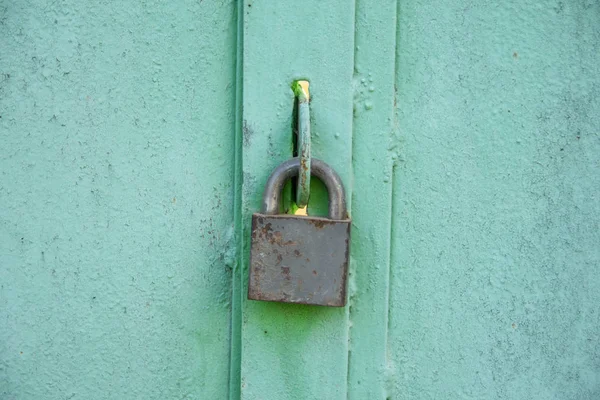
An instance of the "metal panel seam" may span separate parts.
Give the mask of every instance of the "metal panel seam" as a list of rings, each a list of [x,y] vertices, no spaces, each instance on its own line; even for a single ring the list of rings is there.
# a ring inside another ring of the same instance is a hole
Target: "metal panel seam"
[[[349,378],[350,380],[351,356],[350,358],[351,348],[352,304],[354,291],[353,268],[354,264],[350,255],[348,268],[347,287],[347,326],[347,358],[346,381],[346,399],[349,400],[350,396],[348,389],[350,385]],[[354,0],[354,16],[353,55],[353,75],[351,85],[355,86],[357,53],[356,49],[357,35],[357,4],[359,0]],[[354,188],[354,171],[352,163],[350,166],[350,179],[349,186],[347,189],[347,196],[350,200],[353,196]],[[354,137],[355,133],[354,122],[354,118],[352,118],[351,150],[351,160],[353,160],[355,142]],[[349,215],[352,215],[351,206],[348,210]]]
[[[231,285],[231,318],[229,396],[229,400],[237,400],[241,398],[241,333],[241,307],[243,292],[243,239],[242,208],[242,192],[243,176],[242,172],[243,160],[243,153],[242,149],[243,139],[242,131],[243,77],[243,10],[244,2],[238,2],[236,15],[237,43],[235,48],[236,58],[236,73],[235,82],[236,86],[235,113],[235,126],[234,187],[234,208],[233,212],[234,218],[235,242],[235,261]]]

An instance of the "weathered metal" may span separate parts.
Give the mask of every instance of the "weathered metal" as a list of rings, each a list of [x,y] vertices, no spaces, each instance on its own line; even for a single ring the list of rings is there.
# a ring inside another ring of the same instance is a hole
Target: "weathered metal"
[[[285,182],[290,178],[297,175],[301,167],[299,158],[294,158],[285,162],[276,168],[268,179],[264,192],[262,213],[255,213],[252,217],[251,251],[248,294],[248,299],[332,306],[344,306],[346,302],[346,286],[350,240],[350,229],[351,221],[347,217],[344,188],[340,178],[327,164],[313,158],[311,172],[323,181],[328,189],[329,197],[329,218],[312,217],[293,215],[277,215],[281,190]]]
[[[311,165],[311,174],[319,178],[325,185],[327,189],[329,198],[329,218],[339,220],[347,218],[345,195],[343,183],[337,173],[326,163],[318,159],[313,159]],[[300,168],[300,162],[299,158],[293,158],[284,162],[274,169],[267,181],[264,191],[262,209],[265,214],[273,215],[278,214],[281,192],[284,183],[289,179],[297,175]]]

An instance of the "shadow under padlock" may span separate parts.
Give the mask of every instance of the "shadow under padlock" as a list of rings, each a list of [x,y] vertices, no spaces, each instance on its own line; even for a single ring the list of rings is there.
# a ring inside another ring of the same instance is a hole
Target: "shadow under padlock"
[[[346,302],[346,294],[351,222],[347,214],[344,189],[341,179],[333,169],[323,161],[312,159],[311,174],[320,179],[326,186],[329,197],[329,218],[282,214],[277,214],[281,196],[281,191],[286,181],[298,174],[300,167],[299,158],[293,158],[278,166],[272,173],[267,182],[263,197],[262,213],[255,213],[252,217],[252,232],[248,295],[249,299],[258,300],[343,307]]]

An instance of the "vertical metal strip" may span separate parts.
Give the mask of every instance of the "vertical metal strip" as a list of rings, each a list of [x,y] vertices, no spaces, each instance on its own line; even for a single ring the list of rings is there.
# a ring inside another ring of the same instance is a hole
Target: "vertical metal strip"
[[[232,112],[235,116],[235,130],[234,134],[235,140],[234,197],[234,206],[233,213],[234,217],[235,247],[235,261],[233,265],[231,293],[230,363],[229,374],[229,400],[239,400],[241,396],[241,357],[242,349],[241,345],[242,325],[242,300],[244,284],[242,282],[244,276],[243,271],[244,262],[243,257],[244,239],[242,202],[243,176],[242,172],[243,162],[242,102],[243,98],[243,33],[244,3],[240,1],[237,5],[237,11],[235,16],[237,25],[237,45],[234,50],[236,57],[236,68],[235,79],[236,91],[235,108]]]
[[[357,0],[356,4],[354,93],[353,162],[354,191],[353,196],[353,233],[351,249],[353,288],[350,299],[350,341],[348,393],[348,399],[388,399],[387,377],[389,369],[387,357],[390,254],[390,242],[392,203],[392,171],[394,119],[394,91],[396,16],[397,7],[394,1]]]
[[[265,302],[248,301],[246,283],[252,213],[260,209],[264,186],[272,170],[291,156],[291,143],[294,94],[290,87],[294,81],[310,78],[311,90],[311,155],[325,161],[338,172],[347,190],[351,194],[351,174],[353,43],[354,7],[348,5],[347,0],[335,0],[324,2],[319,0],[262,2],[245,0],[242,11],[244,22],[243,69],[242,166],[243,172],[241,218],[243,241],[241,344],[241,399],[314,399],[345,400],[347,395],[348,309]],[[327,190],[319,180],[312,178],[310,186],[310,207],[327,210]]]

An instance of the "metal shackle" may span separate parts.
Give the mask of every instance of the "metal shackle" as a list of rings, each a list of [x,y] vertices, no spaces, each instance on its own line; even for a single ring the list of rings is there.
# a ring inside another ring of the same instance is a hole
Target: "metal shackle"
[[[329,219],[336,220],[343,220],[347,218],[346,204],[345,199],[345,193],[342,181],[338,174],[326,163],[318,159],[312,158],[311,163],[311,175],[315,176],[321,180],[327,188],[329,199]],[[287,180],[298,175],[300,170],[300,161],[298,157],[287,160],[274,169],[267,181],[264,192],[262,210],[263,214],[270,215],[278,214],[281,194],[284,185]]]

